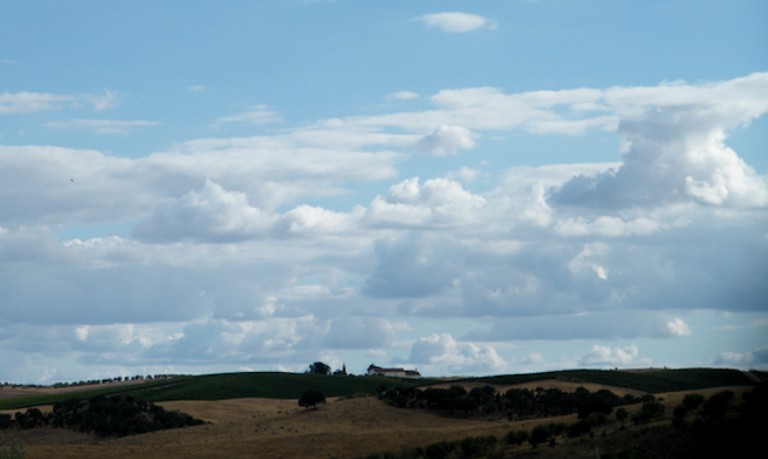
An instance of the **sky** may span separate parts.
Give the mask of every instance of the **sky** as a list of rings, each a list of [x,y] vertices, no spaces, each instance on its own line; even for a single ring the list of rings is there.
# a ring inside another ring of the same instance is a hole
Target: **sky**
[[[361,375],[370,364],[417,369],[426,376],[520,373],[576,368],[715,367],[768,370],[768,3],[761,0],[653,0],[638,2],[607,0],[307,0],[127,2],[33,0],[0,3],[0,381],[40,384],[146,374],[275,371],[303,372],[316,360]]]

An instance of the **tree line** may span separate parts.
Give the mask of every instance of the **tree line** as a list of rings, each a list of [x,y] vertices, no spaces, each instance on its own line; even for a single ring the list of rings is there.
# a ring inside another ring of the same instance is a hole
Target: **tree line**
[[[180,411],[169,411],[153,403],[128,395],[114,395],[112,396],[100,396],[87,399],[73,398],[53,405],[52,411],[46,413],[37,408],[29,408],[24,412],[17,412],[13,415],[0,413],[0,430],[13,429],[30,429],[38,427],[56,427],[94,434],[101,437],[114,436],[118,437],[174,428],[203,424],[205,422]]]
[[[376,452],[359,459],[466,459],[510,457],[510,448],[522,447],[527,442],[532,449],[547,444],[552,448],[566,439],[587,436],[594,437],[596,429],[606,435],[606,426],[615,421],[619,423],[619,431],[625,431],[624,423],[629,419],[633,424],[644,426],[642,437],[636,432],[631,436],[638,441],[622,443],[611,453],[595,451],[597,457],[625,458],[630,457],[750,457],[763,447],[765,431],[765,416],[768,411],[768,385],[762,384],[744,393],[742,405],[734,406],[735,393],[727,389],[707,397],[697,393],[688,393],[674,409],[670,424],[660,424],[657,420],[662,419],[666,407],[653,397],[640,397],[641,405],[630,414],[623,406],[617,407],[611,417],[603,411],[578,410],[578,420],[572,423],[552,422],[539,424],[528,430],[514,430],[501,437],[490,435],[469,437],[453,441],[446,440],[424,446],[405,448],[396,452]],[[446,390],[461,393],[456,386]],[[580,390],[582,398],[589,399],[584,392]],[[482,389],[490,394],[491,389]]]
[[[615,407],[654,399],[650,395],[637,397],[630,394],[620,397],[608,390],[603,389],[593,393],[581,386],[573,392],[565,392],[555,388],[545,389],[540,387],[533,390],[521,388],[510,389],[503,393],[498,392],[495,387],[489,385],[473,388],[468,391],[462,385],[454,385],[448,388],[433,388],[421,389],[410,387],[398,387],[384,391],[379,396],[393,406],[404,408],[428,409],[443,412],[452,416],[458,413],[467,416],[478,414],[497,414],[506,415],[509,420],[519,420],[579,413],[580,417],[586,417],[592,412],[610,413]]]

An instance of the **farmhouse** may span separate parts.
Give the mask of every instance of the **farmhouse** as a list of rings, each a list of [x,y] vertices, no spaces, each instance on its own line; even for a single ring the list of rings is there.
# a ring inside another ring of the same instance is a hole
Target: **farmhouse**
[[[384,368],[371,364],[367,370],[367,375],[372,376],[379,376],[400,378],[404,378],[417,379],[421,377],[420,373],[416,370],[408,370],[401,368]]]

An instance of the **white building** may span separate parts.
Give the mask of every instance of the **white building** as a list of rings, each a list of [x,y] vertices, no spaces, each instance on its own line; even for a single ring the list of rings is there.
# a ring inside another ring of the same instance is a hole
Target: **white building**
[[[380,376],[398,378],[402,378],[417,379],[421,377],[420,373],[416,370],[408,370],[401,368],[383,368],[372,364],[368,367],[367,372],[367,376]]]

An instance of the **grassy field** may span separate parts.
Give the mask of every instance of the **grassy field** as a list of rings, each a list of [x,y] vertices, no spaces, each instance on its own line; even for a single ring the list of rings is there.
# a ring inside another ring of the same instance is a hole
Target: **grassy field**
[[[188,458],[259,458],[263,459],[292,458],[363,458],[374,452],[399,452],[406,448],[422,447],[444,441],[459,441],[468,437],[492,435],[502,439],[508,432],[522,430],[530,431],[537,425],[547,423],[574,423],[577,415],[563,416],[516,422],[472,418],[439,416],[423,410],[405,410],[388,406],[374,396],[347,398],[334,398],[318,408],[308,410],[298,407],[295,400],[253,398],[212,401],[173,401],[160,403],[167,410],[180,410],[207,421],[205,425],[157,432],[114,439],[104,439],[63,429],[35,429],[20,431],[0,432],[5,441],[24,445],[25,459],[50,458],[140,458],[147,459],[181,457]],[[633,426],[629,423],[624,431],[615,420],[601,428],[594,437],[558,438],[556,446],[543,445],[534,449],[527,443],[517,446],[506,445],[500,442],[501,457],[556,458],[593,458],[597,449],[604,455],[635,443],[648,444],[656,435],[652,429],[668,428],[671,419],[668,415],[653,425]],[[680,393],[664,393],[663,398],[669,415],[682,398]],[[697,391],[707,396],[717,392],[719,388]],[[732,388],[739,393],[746,390],[746,386]],[[639,410],[639,406],[629,406],[630,413]]]
[[[100,395],[131,394],[153,402],[179,400],[220,400],[250,397],[284,399],[296,399],[306,390],[319,390],[329,397],[344,397],[373,393],[382,385],[390,388],[396,386],[421,386],[447,383],[439,379],[399,380],[388,378],[356,376],[327,376],[311,374],[268,372],[248,372],[176,377],[171,379],[152,380],[130,385],[108,384],[78,390],[74,387],[59,391],[31,392],[20,397],[6,398],[0,397],[0,410],[11,410],[31,406],[52,404],[74,397],[86,398]],[[552,380],[581,384],[595,384],[627,389],[655,394],[665,392],[692,390],[714,387],[748,385],[753,382],[742,372],[736,370],[699,368],[695,369],[666,369],[639,371],[577,370],[461,379],[452,379],[449,384],[489,384],[497,386],[508,386]]]
[[[424,410],[400,409],[389,406],[374,396],[362,395],[373,392],[381,385],[434,384],[493,384],[500,387],[516,384],[528,385],[542,384],[574,388],[583,383],[591,388],[608,387],[630,386],[627,391],[651,388],[667,407],[664,418],[651,425],[621,427],[615,420],[600,429],[594,437],[558,438],[556,447],[544,445],[534,450],[529,444],[500,446],[497,457],[594,457],[597,449],[604,455],[634,443],[645,444],[668,433],[673,409],[687,392],[693,390],[708,396],[725,388],[736,392],[738,402],[741,393],[751,388],[738,372],[702,369],[631,372],[576,371],[443,381],[429,380],[411,381],[364,377],[348,377],[277,373],[239,373],[186,377],[111,387],[98,387],[81,392],[69,387],[68,392],[41,394],[37,400],[51,400],[45,397],[72,397],[109,390],[143,395],[169,410],[180,410],[208,422],[203,425],[113,439],[101,439],[92,435],[61,429],[46,428],[0,431],[0,442],[22,444],[26,453],[25,459],[46,458],[163,458],[174,457],[197,458],[363,458],[373,452],[399,452],[406,448],[422,447],[442,441],[457,441],[471,436],[494,435],[501,439],[510,431],[530,430],[539,424],[556,422],[571,423],[576,421],[576,415],[513,422],[505,419],[485,419],[481,417],[443,416]],[[316,409],[303,409],[296,404],[300,393],[309,389],[322,390],[328,398],[328,403]],[[20,404],[20,399],[1,399],[4,404]],[[640,409],[639,404],[626,407],[631,413]],[[670,391],[658,392],[658,387],[673,387]],[[31,399],[27,396],[22,403],[29,404]]]

